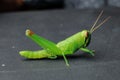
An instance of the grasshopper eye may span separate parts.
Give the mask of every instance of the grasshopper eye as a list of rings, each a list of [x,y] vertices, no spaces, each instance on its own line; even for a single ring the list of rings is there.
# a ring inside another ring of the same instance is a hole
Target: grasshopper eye
[[[86,32],[85,38],[88,38],[89,36],[89,32]]]
[[[89,32],[87,30],[85,37],[85,47],[89,45],[91,38],[91,36]]]

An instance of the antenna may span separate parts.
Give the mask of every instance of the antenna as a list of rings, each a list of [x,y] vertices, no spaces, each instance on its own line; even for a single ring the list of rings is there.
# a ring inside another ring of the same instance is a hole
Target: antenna
[[[107,17],[106,19],[93,29],[92,29],[91,33],[97,29],[103,24],[111,18],[111,16]]]
[[[103,9],[98,16],[91,29],[90,28],[90,33],[92,31],[95,26],[102,15],[103,13]]]

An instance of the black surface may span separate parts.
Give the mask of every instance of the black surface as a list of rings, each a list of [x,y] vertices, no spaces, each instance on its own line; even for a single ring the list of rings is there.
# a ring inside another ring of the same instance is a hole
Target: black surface
[[[93,23],[101,10],[102,9],[96,10],[65,10],[43,11],[37,11],[31,12],[33,11],[25,12],[5,13],[0,14],[0,80],[118,80],[120,77],[120,9],[113,8],[109,8],[104,10],[104,13],[103,18],[110,16],[112,16],[112,18],[100,28],[96,31],[93,33],[92,38],[91,44],[89,46],[90,49],[95,49],[96,51],[95,57],[92,57],[87,54],[80,51],[78,51],[75,55],[67,57],[70,63],[70,68],[66,68],[63,58],[59,58],[55,60],[44,59],[42,60],[26,60],[17,53],[21,50],[37,50],[41,48],[38,46],[25,36],[24,33],[27,28],[31,29],[38,34],[52,41],[57,42],[64,39],[69,36],[84,29],[90,29]],[[102,21],[103,19],[99,20]]]

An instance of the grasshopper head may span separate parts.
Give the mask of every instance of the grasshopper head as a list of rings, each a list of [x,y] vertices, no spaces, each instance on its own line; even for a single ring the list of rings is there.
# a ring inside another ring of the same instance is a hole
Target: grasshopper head
[[[101,23],[96,26],[97,23],[101,16],[103,12],[103,9],[101,12],[94,23],[90,30],[85,30],[81,31],[84,33],[81,33],[85,36],[85,40],[84,47],[88,46],[90,42],[91,38],[91,34],[103,24],[107,21],[109,21],[107,20],[111,17],[110,16],[103,20]]]
[[[85,38],[84,47],[87,47],[89,44],[91,40],[91,34],[89,30],[84,30],[83,29],[82,34],[84,37]]]

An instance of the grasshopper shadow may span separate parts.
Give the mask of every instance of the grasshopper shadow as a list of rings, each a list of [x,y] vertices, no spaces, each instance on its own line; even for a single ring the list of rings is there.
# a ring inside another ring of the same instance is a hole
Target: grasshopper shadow
[[[88,55],[90,54],[83,53],[81,54],[77,54],[69,55],[65,56],[69,59],[75,59],[73,60],[77,59],[75,60],[80,59],[94,59],[94,56]],[[63,57],[61,56],[59,56],[58,59],[63,59]]]

